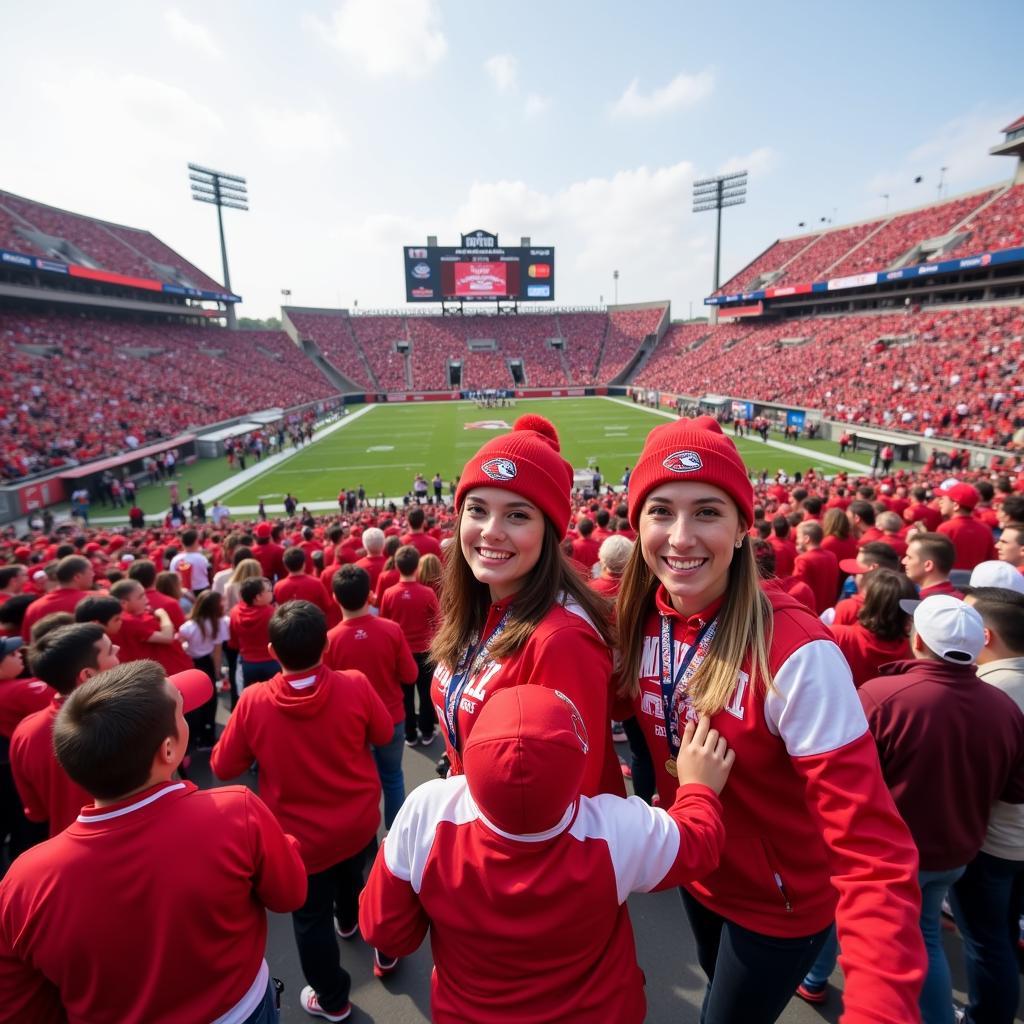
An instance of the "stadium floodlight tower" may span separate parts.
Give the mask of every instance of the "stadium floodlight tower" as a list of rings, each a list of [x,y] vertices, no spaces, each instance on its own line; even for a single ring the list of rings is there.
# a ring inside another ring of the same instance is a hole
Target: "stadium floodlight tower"
[[[232,292],[229,271],[222,216],[222,209],[226,207],[248,212],[248,200],[246,179],[189,163],[188,165],[193,200],[216,205],[217,211],[225,291]],[[237,325],[234,304],[229,302],[227,306],[227,319],[229,329],[236,329]]]
[[[695,181],[693,185],[693,213],[717,210],[715,249],[714,286],[713,291],[717,291],[720,285],[720,264],[721,212],[724,207],[739,205],[745,203],[747,180],[747,170]]]

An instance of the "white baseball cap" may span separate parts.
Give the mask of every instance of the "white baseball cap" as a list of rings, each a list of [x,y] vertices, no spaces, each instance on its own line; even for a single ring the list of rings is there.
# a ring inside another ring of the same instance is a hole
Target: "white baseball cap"
[[[957,664],[967,665],[975,662],[985,643],[983,618],[975,609],[958,598],[947,595],[933,595],[920,602],[913,613],[914,629],[928,648],[942,659]]]
[[[969,588],[991,587],[1007,589],[1024,595],[1024,576],[1013,566],[1008,562],[997,560],[990,560],[978,564],[972,571],[969,583]]]

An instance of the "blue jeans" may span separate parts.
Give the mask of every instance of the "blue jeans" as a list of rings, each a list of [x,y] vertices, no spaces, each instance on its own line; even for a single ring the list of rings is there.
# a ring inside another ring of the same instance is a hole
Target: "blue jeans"
[[[400,722],[395,725],[392,739],[385,745],[372,747],[381,782],[384,798],[384,826],[389,829],[404,801],[405,789],[402,763],[405,729],[404,722]]]
[[[1020,915],[1024,909],[1024,861],[1008,860],[980,852],[950,891],[950,901],[963,939],[969,995],[965,1024],[1013,1024],[1019,1000],[1020,988],[1017,948]]]
[[[835,969],[839,950],[838,939],[835,925],[833,925],[816,960],[805,976],[803,982],[804,986],[813,989],[821,988],[826,984]]]
[[[248,661],[241,657],[243,687],[247,687],[255,683],[269,680],[281,670],[277,660]]]
[[[942,946],[940,915],[942,902],[952,886],[965,872],[964,866],[940,871],[930,871],[920,870],[918,875],[922,898],[920,926],[928,958],[928,967],[923,988],[919,1000],[923,1024],[953,1024],[954,1018],[950,969]]]
[[[273,978],[271,978],[268,984],[264,999],[256,1010],[245,1020],[244,1024],[279,1024],[279,1012],[277,1008],[276,993]]]

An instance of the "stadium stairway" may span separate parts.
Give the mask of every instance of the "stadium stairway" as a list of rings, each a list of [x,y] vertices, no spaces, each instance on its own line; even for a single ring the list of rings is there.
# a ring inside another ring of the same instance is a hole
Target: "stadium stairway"
[[[345,324],[353,343],[354,347],[372,385],[375,389],[379,390],[380,386],[371,366],[352,326],[350,318],[346,315],[344,319]]]

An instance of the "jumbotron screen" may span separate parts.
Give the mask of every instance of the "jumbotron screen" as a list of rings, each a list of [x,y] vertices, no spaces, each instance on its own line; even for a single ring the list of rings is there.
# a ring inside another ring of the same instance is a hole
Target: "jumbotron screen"
[[[407,302],[476,301],[551,301],[555,299],[554,252],[553,247],[500,247],[496,235],[479,230],[463,236],[460,247],[406,246],[404,250],[406,297]]]

